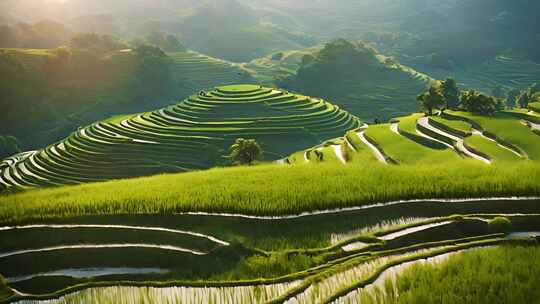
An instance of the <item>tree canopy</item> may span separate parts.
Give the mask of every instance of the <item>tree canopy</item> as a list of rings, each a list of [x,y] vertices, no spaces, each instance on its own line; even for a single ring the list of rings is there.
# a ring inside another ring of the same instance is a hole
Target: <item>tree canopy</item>
[[[427,91],[417,96],[417,99],[420,103],[421,108],[426,111],[428,115],[432,115],[434,109],[441,109],[445,104],[445,97],[441,92],[440,87],[436,86],[431,86]]]
[[[452,78],[447,78],[446,80],[441,82],[441,92],[445,99],[446,105],[447,108],[454,109],[458,107],[459,103],[459,98],[460,92],[457,86],[457,85],[456,81]]]
[[[230,148],[230,153],[229,158],[232,160],[233,164],[242,165],[250,165],[256,160],[260,158],[262,154],[262,150],[258,144],[255,139],[248,139],[238,138]]]
[[[461,95],[460,106],[465,110],[472,113],[484,115],[490,115],[494,114],[497,110],[498,105],[497,101],[494,97],[485,95],[474,90],[470,90],[468,91],[464,91]]]

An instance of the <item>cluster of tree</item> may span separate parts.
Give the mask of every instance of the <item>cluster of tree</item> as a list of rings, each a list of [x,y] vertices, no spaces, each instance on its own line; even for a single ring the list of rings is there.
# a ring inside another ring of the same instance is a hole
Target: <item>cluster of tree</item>
[[[521,108],[527,108],[530,103],[540,101],[540,84],[535,84],[521,92],[515,88],[506,93],[502,87],[497,87],[493,89],[491,96],[472,90],[460,91],[454,79],[449,78],[444,81],[438,82],[417,97],[423,110],[426,111],[426,115],[432,115],[435,109],[443,111],[446,109],[459,109],[478,114],[491,115],[498,111],[507,108],[513,109],[516,105]]]
[[[427,115],[433,115],[433,111],[436,109],[443,111],[446,109],[462,109],[473,113],[490,115],[500,108],[501,101],[493,97],[471,90],[460,92],[455,79],[449,78],[433,85],[426,91],[418,96],[417,99],[420,103],[421,107],[425,111]]]
[[[61,23],[48,20],[44,20],[32,24],[26,23],[20,23],[13,25],[0,25],[0,48],[54,48],[66,42],[69,38],[71,34],[69,30]]]
[[[124,49],[129,48],[129,45],[121,40],[113,36],[109,35],[102,35],[95,33],[78,33],[70,39],[70,47],[77,49],[85,49],[98,51],[105,52]]]
[[[14,155],[21,152],[21,149],[19,141],[15,137],[11,136],[0,136],[0,159]]]
[[[521,90],[521,91],[515,88],[508,91],[508,92],[500,86],[498,86],[492,90],[492,95],[497,98],[505,101],[506,107],[511,109],[515,107],[523,108],[527,108],[529,105],[531,103],[540,101],[540,83],[536,83],[527,88]]]
[[[156,46],[163,50],[167,52],[180,52],[188,50],[181,42],[177,35],[167,33],[158,31],[154,31],[141,39],[139,38],[132,41],[132,45],[139,46],[144,44],[148,44]]]

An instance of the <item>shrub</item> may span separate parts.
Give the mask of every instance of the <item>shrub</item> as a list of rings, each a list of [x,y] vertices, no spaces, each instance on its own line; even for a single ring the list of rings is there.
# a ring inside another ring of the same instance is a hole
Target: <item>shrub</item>
[[[272,58],[272,60],[276,61],[280,61],[282,60],[284,56],[283,52],[280,52],[273,54],[271,58]]]
[[[506,233],[512,230],[512,224],[510,220],[508,218],[504,217],[497,217],[488,222],[488,224],[490,232],[499,233],[503,232]]]

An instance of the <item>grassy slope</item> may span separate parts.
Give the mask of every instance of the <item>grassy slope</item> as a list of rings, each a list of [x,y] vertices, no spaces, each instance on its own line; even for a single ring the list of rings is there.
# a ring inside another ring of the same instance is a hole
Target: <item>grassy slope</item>
[[[520,159],[518,155],[508,150],[503,148],[494,141],[475,133],[474,135],[472,132],[472,126],[467,122],[460,120],[452,120],[439,117],[432,117],[431,119],[444,125],[445,125],[451,129],[467,135],[464,139],[465,144],[470,147],[487,155],[491,161],[511,161],[516,161]]]
[[[443,197],[471,197],[533,195],[540,195],[540,169],[538,163],[516,163],[511,166],[486,166],[480,163],[452,164],[420,164],[413,166],[385,166],[374,163],[366,166],[329,164],[297,166],[281,166],[271,165],[243,168],[214,169],[202,172],[159,176],[49,189],[34,190],[18,194],[0,197],[0,221],[5,222],[33,218],[89,214],[148,213],[166,213],[188,211],[200,211],[267,215],[299,213],[305,211],[360,205],[369,203],[399,199]]]
[[[449,112],[452,114],[468,118],[473,120],[480,124],[485,130],[496,135],[502,139],[515,145],[523,150],[531,160],[540,160],[540,145],[532,143],[538,141],[538,136],[532,132],[531,132],[529,128],[521,123],[520,119],[525,118],[526,117],[524,111],[503,111],[505,112],[496,113],[493,117],[487,116],[476,115],[464,112]]]
[[[392,120],[398,125],[399,135],[392,131],[391,124],[373,125],[364,130],[366,136],[390,158],[390,162],[394,161],[398,164],[404,164],[411,165],[419,163],[429,163],[442,162],[449,165],[473,161],[467,157],[461,157],[454,151],[446,146],[421,136],[417,132],[417,120],[425,115],[418,113]],[[525,110],[515,110],[498,113],[495,117],[473,115],[463,112],[448,112],[458,116],[467,117],[475,121],[488,131],[527,152],[530,159],[537,160],[536,154],[538,137],[521,123],[521,119],[526,118],[532,121],[536,121],[536,117],[529,115],[525,116]],[[430,120],[444,127],[446,132],[450,132],[463,139],[468,147],[495,162],[513,162],[525,159],[499,144],[474,131],[470,123],[457,119],[447,119],[433,115]],[[364,143],[359,140],[355,130],[346,134],[349,140],[358,152],[349,151],[354,161],[358,157],[363,162],[374,162],[376,158],[366,158],[356,154],[374,154]],[[304,163],[303,157],[296,157],[299,155],[303,156],[303,151],[293,155],[288,159],[292,163]],[[338,138],[333,141],[340,142],[343,138]],[[333,161],[331,157],[324,161]]]
[[[536,287],[540,282],[540,266],[537,262],[540,257],[540,248],[534,247],[501,246],[501,247],[474,250],[457,255],[439,265],[431,265],[415,266],[398,275],[396,285],[398,294],[393,294],[397,299],[390,297],[384,298],[384,303],[428,303],[444,301],[444,303],[532,303],[537,301],[540,296],[540,291]],[[373,299],[365,303],[373,303]],[[389,281],[387,284],[392,285]]]
[[[386,152],[388,156],[399,163],[413,164],[432,163],[443,161],[450,165],[450,163],[464,161],[458,155],[451,150],[446,148],[440,149],[435,149],[421,145],[410,139],[392,132],[388,123],[371,127],[366,130],[366,135],[372,138]]]

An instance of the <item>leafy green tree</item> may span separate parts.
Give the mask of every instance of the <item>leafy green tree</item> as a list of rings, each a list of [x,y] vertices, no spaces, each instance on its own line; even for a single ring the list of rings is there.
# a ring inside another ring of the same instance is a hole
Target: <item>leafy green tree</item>
[[[439,87],[435,86],[431,86],[427,91],[419,95],[418,95],[417,99],[420,103],[423,110],[426,111],[429,116],[433,115],[433,109],[441,109],[445,104],[445,97],[441,92]]]
[[[21,152],[20,143],[15,137],[11,136],[0,136],[0,158],[3,158],[11,156]]]
[[[506,104],[507,108],[512,109],[516,106],[516,101],[520,94],[520,92],[519,90],[514,88],[515,89],[510,90],[507,94],[506,100]]]
[[[469,112],[477,114],[486,115],[491,115],[495,113],[497,109],[497,101],[494,97],[485,95],[473,90],[472,90],[462,92],[460,104],[462,108]]]
[[[441,91],[445,99],[446,103],[446,107],[450,109],[454,109],[458,107],[459,103],[459,98],[460,92],[456,82],[453,78],[447,78],[446,80],[441,82]]]
[[[530,89],[529,89],[522,91],[521,94],[520,94],[517,99],[517,104],[518,104],[520,108],[527,108],[532,99],[532,93]]]
[[[230,153],[229,157],[234,164],[243,165],[250,165],[256,160],[260,158],[262,154],[262,150],[256,140],[252,139],[248,139],[238,138],[230,148]]]

